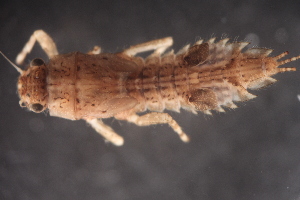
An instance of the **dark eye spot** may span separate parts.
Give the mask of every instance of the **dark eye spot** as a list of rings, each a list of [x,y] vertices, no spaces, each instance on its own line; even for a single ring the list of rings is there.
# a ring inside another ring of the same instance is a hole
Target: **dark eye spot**
[[[26,107],[26,103],[25,102],[21,102],[21,100],[19,103],[21,107]]]
[[[44,106],[38,103],[34,104],[31,105],[31,110],[38,113],[43,111],[44,107]]]
[[[39,58],[35,58],[35,59],[31,61],[30,66],[40,66],[46,63],[41,59]]]

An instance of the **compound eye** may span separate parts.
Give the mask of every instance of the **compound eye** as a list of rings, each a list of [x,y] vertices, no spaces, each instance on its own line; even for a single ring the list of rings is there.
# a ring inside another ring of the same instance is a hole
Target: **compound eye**
[[[38,58],[36,58],[32,60],[30,64],[30,66],[40,66],[45,64],[45,63],[42,59]]]
[[[27,107],[25,102],[20,101],[19,103],[21,107]]]
[[[31,110],[37,113],[42,112],[44,108],[44,106],[38,103],[34,104],[31,105]]]

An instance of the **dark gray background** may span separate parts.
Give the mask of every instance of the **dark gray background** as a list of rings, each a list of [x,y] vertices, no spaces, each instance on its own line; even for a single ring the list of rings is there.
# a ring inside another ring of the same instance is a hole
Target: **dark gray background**
[[[0,93],[1,97],[0,112],[0,199],[65,199],[111,199],[115,200],[130,199],[263,199],[263,200],[300,199],[300,103],[296,96],[300,94],[299,77],[300,69],[296,72],[277,75],[278,82],[270,87],[252,92],[259,97],[246,103],[239,103],[240,108],[225,114],[214,113],[213,117],[184,112],[171,114],[191,137],[191,143],[183,144],[167,125],[160,125],[148,127],[138,127],[132,124],[109,119],[104,121],[125,138],[125,144],[122,148],[106,144],[102,138],[82,121],[74,122],[41,114],[31,113],[19,107],[16,86],[18,74],[5,59],[0,58]],[[116,52],[131,45],[167,36],[173,36],[176,50],[188,43],[192,43],[201,38],[208,39],[212,36],[223,37],[225,33],[229,38],[241,40],[248,39],[256,45],[275,49],[272,56],[287,50],[291,51],[289,57],[300,55],[300,1],[215,1],[116,1],[23,1],[11,0],[10,2],[0,1],[0,49],[13,61],[35,29],[43,29],[53,37],[61,53],[76,51],[86,52],[96,45],[100,45],[105,52]],[[35,57],[47,58],[38,45],[27,59],[27,63]],[[300,66],[300,61],[288,64],[287,66]]]

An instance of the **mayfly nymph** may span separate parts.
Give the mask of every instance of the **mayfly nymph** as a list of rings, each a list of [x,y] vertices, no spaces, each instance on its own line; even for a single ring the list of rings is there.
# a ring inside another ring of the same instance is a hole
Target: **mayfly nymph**
[[[164,53],[173,43],[172,37],[167,37],[132,46],[118,53],[101,53],[100,47],[96,47],[86,54],[78,52],[59,54],[52,38],[42,30],[36,30],[15,60],[18,65],[22,64],[26,56],[32,49],[37,40],[50,59],[48,63],[38,58],[31,61],[30,66],[27,70],[23,70],[12,63],[21,75],[18,81],[18,90],[20,98],[20,105],[38,113],[48,110],[50,115],[73,120],[83,119],[105,138],[116,145],[122,145],[124,140],[100,119],[113,117],[119,120],[125,120],[140,126],[147,126],[153,124],[168,124],[178,134],[182,141],[188,142],[189,138],[173,118],[169,114],[162,112],[166,109],[177,112],[182,108],[195,113],[200,111],[210,115],[212,110],[224,112],[223,107],[236,108],[234,102],[245,101],[257,97],[246,90],[249,89],[258,89],[271,84],[276,81],[272,76],[280,72],[295,71],[295,68],[277,68],[280,66],[300,58],[299,56],[279,61],[288,54],[288,51],[274,57],[268,57],[272,50],[265,48],[251,48],[243,52],[242,50],[249,42],[234,42],[230,43],[228,38],[215,42],[215,37],[206,41],[200,40],[191,46],[187,45],[175,54],[173,50]],[[144,59],[135,55],[148,51],[154,52]],[[142,113],[148,110],[148,113],[139,115],[136,113]]]

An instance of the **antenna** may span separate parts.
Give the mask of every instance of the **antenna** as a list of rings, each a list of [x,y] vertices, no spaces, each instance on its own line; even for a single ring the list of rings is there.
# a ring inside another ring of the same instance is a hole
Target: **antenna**
[[[16,65],[11,61],[0,51],[0,52],[5,59],[17,70],[21,75],[24,71]]]

